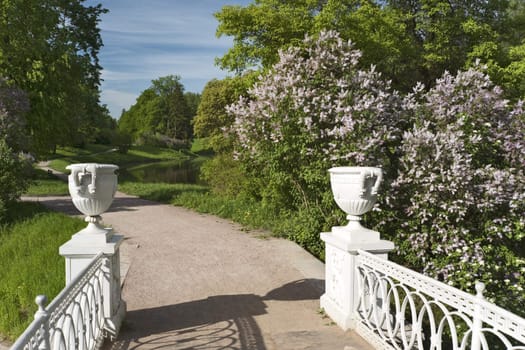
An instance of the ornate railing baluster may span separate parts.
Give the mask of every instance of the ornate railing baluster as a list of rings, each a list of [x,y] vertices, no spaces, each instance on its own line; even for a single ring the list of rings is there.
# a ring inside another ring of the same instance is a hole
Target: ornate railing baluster
[[[480,303],[476,303],[474,311],[472,326],[472,339],[471,350],[481,350],[482,325],[483,322],[481,318],[482,309]],[[483,283],[476,283],[476,287],[475,285],[477,295],[475,296],[481,300],[484,300],[483,293],[485,286]]]
[[[364,251],[359,250],[356,261],[358,292],[358,303],[355,311],[357,323],[355,330],[376,347],[382,349],[427,349],[490,350],[494,349],[525,350],[525,320],[485,300],[483,296],[484,286],[481,282],[476,284],[477,295],[474,296]]]
[[[44,307],[47,302],[47,297],[44,295],[40,295],[36,297],[35,301],[38,306],[38,310],[34,315],[35,320],[41,320],[42,322],[37,339],[38,349],[41,350],[50,350],[49,333],[49,322],[48,324],[49,314]]]

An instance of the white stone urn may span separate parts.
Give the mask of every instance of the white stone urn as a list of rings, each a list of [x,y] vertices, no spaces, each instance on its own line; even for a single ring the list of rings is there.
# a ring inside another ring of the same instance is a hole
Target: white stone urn
[[[342,210],[347,213],[348,224],[345,226],[332,228],[334,233],[354,243],[364,243],[379,240],[379,233],[363,227],[360,222],[361,218],[360,216],[371,210],[376,201],[378,190],[382,180],[382,169],[374,167],[336,167],[329,169],[331,186],[335,201]]]
[[[96,239],[96,236],[103,236],[104,243],[109,233],[111,235],[111,229],[102,227],[100,223],[101,219],[100,215],[108,209],[113,201],[114,196],[117,189],[117,176],[115,172],[119,167],[111,164],[83,163],[80,164],[72,164],[66,167],[71,173],[68,178],[69,186],[69,190],[73,203],[78,210],[86,215],[85,221],[88,222],[88,227],[76,234],[80,236],[85,236],[89,239]]]

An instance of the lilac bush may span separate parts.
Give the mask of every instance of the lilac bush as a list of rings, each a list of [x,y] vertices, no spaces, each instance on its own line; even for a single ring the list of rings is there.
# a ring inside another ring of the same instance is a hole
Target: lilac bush
[[[337,211],[330,191],[327,169],[333,166],[362,164],[377,166],[388,163],[394,158],[395,144],[401,139],[402,99],[373,67],[365,70],[359,69],[358,64],[361,53],[353,47],[351,42],[342,40],[336,32],[323,32],[317,37],[306,37],[302,47],[291,48],[280,52],[280,61],[255,84],[246,97],[241,97],[239,101],[228,107],[235,121],[230,131],[237,136],[236,156],[243,165],[257,196],[266,204],[277,209],[281,214],[288,210],[294,223],[293,228],[287,227],[290,237],[318,255],[322,255],[323,247],[318,237],[318,232],[338,222],[343,217],[341,212]],[[312,225],[312,220],[319,224]]]
[[[26,159],[20,155],[21,151],[27,150],[28,144],[27,132],[25,128],[25,114],[29,108],[29,103],[26,95],[22,90],[9,86],[6,81],[0,78],[0,224],[5,216],[7,206],[19,197],[22,192],[27,188],[29,180],[27,172],[29,171],[30,165]]]
[[[367,70],[358,69],[358,64],[361,53],[353,47],[351,42],[342,40],[336,32],[322,32],[318,37],[306,37],[303,47],[296,47],[280,52],[280,60],[267,74],[263,75],[250,91],[247,97],[243,97],[236,103],[228,107],[228,111],[236,118],[232,130],[238,137],[237,156],[255,176],[264,179],[263,198],[279,200],[281,204],[292,208],[322,206],[319,202],[328,185],[326,170],[334,165],[363,164],[374,166],[388,163],[393,155],[391,145],[400,141],[401,104],[403,100],[390,86],[373,67]]]
[[[29,144],[26,127],[26,121],[25,116],[29,109],[29,100],[26,93],[22,90],[8,84],[6,80],[0,77],[0,138],[4,139],[8,145],[16,151],[27,151]]]
[[[292,238],[311,249],[321,249],[318,232],[328,226],[342,223],[342,213],[334,204],[329,188],[327,169],[337,165],[381,166],[386,174],[379,205],[367,219],[369,224],[396,243],[395,259],[405,265],[460,288],[472,291],[476,279],[485,282],[491,297],[516,311],[525,310],[523,288],[525,281],[525,179],[524,175],[525,161],[525,112],[522,102],[512,106],[503,97],[502,92],[479,67],[453,75],[446,72],[430,90],[419,84],[408,96],[399,96],[373,67],[366,69],[359,68],[360,52],[333,32],[323,32],[317,38],[307,37],[301,47],[291,48],[280,53],[280,61],[261,77],[247,95],[227,108],[236,121],[229,131],[237,136],[236,155],[249,177],[255,193],[265,202],[291,211],[296,223],[302,218],[309,224],[299,228],[302,234],[291,234]],[[315,226],[312,221],[326,223],[325,227]]]
[[[397,244],[397,253],[403,262],[429,275],[470,291],[477,279],[485,282],[492,297],[515,310],[525,310],[525,299],[523,289],[525,278],[524,242],[525,228],[524,126],[524,115],[521,102],[512,108],[502,96],[502,91],[491,83],[489,77],[480,71],[472,69],[454,76],[446,72],[426,94],[420,86],[405,99],[404,108],[413,121],[413,127],[404,133],[400,149],[398,175],[386,194],[385,211],[390,213],[378,227],[391,235]]]

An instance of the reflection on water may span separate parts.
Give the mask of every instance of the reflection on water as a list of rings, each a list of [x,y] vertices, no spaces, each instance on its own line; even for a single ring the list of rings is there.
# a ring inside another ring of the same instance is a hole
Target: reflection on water
[[[128,168],[121,168],[119,172],[119,178],[123,180],[136,181],[150,183],[157,183],[161,182],[168,183],[187,183],[192,184],[199,183],[199,164],[191,161],[168,161],[164,162],[158,162],[146,164]]]

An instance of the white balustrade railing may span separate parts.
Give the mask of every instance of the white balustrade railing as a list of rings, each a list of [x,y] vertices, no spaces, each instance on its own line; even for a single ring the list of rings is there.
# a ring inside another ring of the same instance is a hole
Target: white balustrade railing
[[[476,283],[477,296],[472,295],[359,249],[356,257],[357,297],[355,330],[378,349],[492,349],[525,349],[525,319],[509,312],[485,300],[483,296],[484,284]]]
[[[103,253],[99,253],[59,294],[46,308],[46,296],[39,296],[35,299],[40,309],[35,313],[35,319],[13,345],[10,350],[30,350],[34,349],[45,350],[67,350],[74,349],[91,350],[100,346],[104,336],[104,294],[103,289],[110,273],[109,265],[110,261]]]

